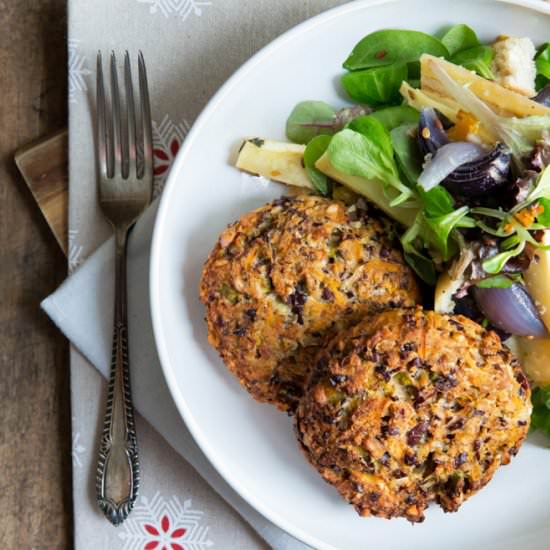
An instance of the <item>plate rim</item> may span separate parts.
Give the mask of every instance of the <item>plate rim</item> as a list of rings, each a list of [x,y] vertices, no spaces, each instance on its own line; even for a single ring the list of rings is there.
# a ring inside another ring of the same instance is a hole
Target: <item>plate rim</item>
[[[159,294],[160,289],[161,243],[166,227],[164,221],[167,217],[166,213],[171,203],[170,198],[176,187],[177,174],[181,172],[180,166],[184,164],[195,140],[208,120],[223,103],[223,99],[260,63],[273,52],[298,36],[333,18],[369,7],[393,3],[401,0],[358,0],[334,7],[307,19],[285,31],[255,53],[237,69],[233,73],[211,97],[193,124],[176,156],[161,195],[153,229],[149,270],[149,296],[154,339],[162,372],[173,400],[180,415],[196,443],[210,463],[232,489],[249,505],[266,519],[287,533],[307,545],[324,550],[338,550],[290,522],[240,486],[239,480],[234,478],[204,437],[179,387],[172,367],[168,358],[167,344],[163,337],[161,312]],[[550,4],[541,0],[485,0],[485,3],[514,5],[550,16]]]

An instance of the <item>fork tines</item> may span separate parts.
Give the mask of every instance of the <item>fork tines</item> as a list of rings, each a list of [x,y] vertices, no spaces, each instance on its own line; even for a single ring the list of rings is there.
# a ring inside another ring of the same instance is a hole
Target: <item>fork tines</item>
[[[100,176],[106,178],[113,178],[115,175],[124,179],[151,179],[153,167],[151,115],[146,70],[142,51],[138,55],[139,101],[139,119],[136,112],[129,51],[124,54],[124,95],[119,88],[117,62],[114,50],[110,56],[110,97],[110,113],[105,91],[101,50],[97,56],[97,154]]]

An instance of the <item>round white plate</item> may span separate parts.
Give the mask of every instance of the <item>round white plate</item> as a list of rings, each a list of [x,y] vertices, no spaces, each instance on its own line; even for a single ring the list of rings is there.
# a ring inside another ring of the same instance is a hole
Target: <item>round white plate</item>
[[[230,375],[208,342],[203,309],[197,297],[202,265],[224,227],[244,213],[283,193],[283,188],[276,184],[264,185],[232,168],[236,147],[245,135],[284,139],[285,119],[298,101],[317,98],[339,107],[346,103],[336,90],[342,62],[357,41],[369,32],[382,28],[405,28],[434,32],[451,23],[469,23],[487,42],[500,34],[531,37],[537,43],[550,40],[550,6],[541,1],[425,0],[355,1],[327,12],[296,27],[259,52],[224,85],[197,120],[175,162],[162,199],[156,223],[151,264],[151,307],[156,340],[164,372],[177,407],[197,442],[214,466],[242,497],[274,523],[313,547],[328,549],[409,549],[521,548],[550,548],[549,538],[544,526],[550,526],[550,452],[539,437],[528,441],[510,465],[500,469],[492,482],[454,514],[445,514],[437,507],[429,507],[424,524],[412,525],[404,520],[361,519],[306,463],[295,441],[290,420],[270,406],[255,403]]]

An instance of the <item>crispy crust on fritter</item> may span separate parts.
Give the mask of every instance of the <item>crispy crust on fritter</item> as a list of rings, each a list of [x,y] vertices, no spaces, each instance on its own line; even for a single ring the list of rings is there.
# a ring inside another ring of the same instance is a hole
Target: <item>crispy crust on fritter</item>
[[[463,501],[488,483],[499,466],[508,463],[518,450],[528,431],[531,410],[529,385],[517,361],[496,335],[463,316],[447,316],[419,308],[410,310],[390,310],[366,319],[353,328],[340,334],[318,355],[303,397],[296,412],[295,430],[307,458],[361,515],[389,518],[403,516],[413,522],[424,520],[423,512],[430,501],[437,501],[445,511],[456,511]]]
[[[367,215],[367,211],[355,206],[349,208],[340,202],[313,196],[280,199],[246,215],[225,230],[205,264],[200,289],[200,297],[205,306],[210,342],[217,349],[227,366],[257,400],[274,403],[278,408],[292,412],[302,392],[306,374],[321,344],[340,329],[356,322],[365,315],[390,307],[409,307],[418,302],[419,294],[412,272],[405,264],[399,251],[394,248],[383,222]]]

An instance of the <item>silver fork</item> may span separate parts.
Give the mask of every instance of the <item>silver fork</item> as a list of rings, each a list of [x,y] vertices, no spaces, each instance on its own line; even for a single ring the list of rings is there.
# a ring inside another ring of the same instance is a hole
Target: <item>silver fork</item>
[[[110,62],[111,84],[111,107],[109,116],[105,96],[101,52],[97,56],[97,146],[99,203],[105,216],[113,226],[116,246],[115,271],[115,301],[111,367],[104,423],[100,446],[96,482],[97,502],[105,515],[115,526],[124,521],[135,504],[140,482],[140,470],[133,407],[131,396],[128,347],[126,273],[126,245],[129,231],[138,217],[151,201],[153,178],[152,130],[146,70],[143,56],[140,51],[138,58],[140,118],[138,123],[136,117],[130,58],[127,51],[124,59],[125,109],[121,109],[121,95],[118,84],[116,56],[112,52]]]

